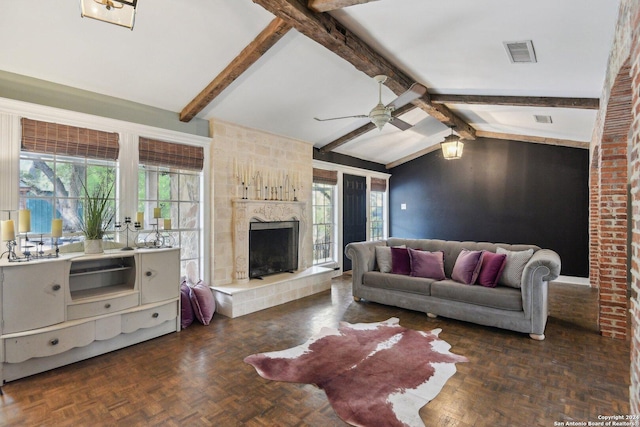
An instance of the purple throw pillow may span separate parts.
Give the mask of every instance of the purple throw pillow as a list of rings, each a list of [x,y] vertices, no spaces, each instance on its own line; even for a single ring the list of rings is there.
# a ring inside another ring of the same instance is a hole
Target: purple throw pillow
[[[488,251],[483,254],[480,271],[477,280],[478,284],[487,287],[496,287],[499,279],[506,265],[506,254],[498,254]]]
[[[409,275],[411,272],[410,260],[407,248],[391,247],[392,269],[391,273],[396,274]]]
[[[471,251],[463,249],[458,256],[452,272],[452,279],[459,282],[470,285],[475,283],[480,270],[483,251]]]
[[[185,280],[183,281],[180,288],[181,294],[181,328],[183,329],[187,327],[193,323],[194,319],[194,314],[190,297],[190,288]]]
[[[444,271],[444,253],[440,251],[436,252],[422,251],[416,250],[409,248],[408,251],[410,259],[411,271],[410,275],[416,277],[421,277],[439,280],[444,280],[446,277]]]
[[[195,317],[199,321],[204,325],[208,325],[212,319],[216,306],[212,291],[209,287],[205,285],[203,281],[201,281],[194,285],[191,289],[190,297]]]

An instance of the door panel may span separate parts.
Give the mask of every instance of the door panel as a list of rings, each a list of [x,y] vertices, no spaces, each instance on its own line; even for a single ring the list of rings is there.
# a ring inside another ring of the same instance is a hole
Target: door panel
[[[367,216],[366,211],[366,177],[343,174],[343,245],[353,242],[366,241]],[[348,271],[352,269],[351,261],[344,254],[344,246],[343,249],[343,271]]]

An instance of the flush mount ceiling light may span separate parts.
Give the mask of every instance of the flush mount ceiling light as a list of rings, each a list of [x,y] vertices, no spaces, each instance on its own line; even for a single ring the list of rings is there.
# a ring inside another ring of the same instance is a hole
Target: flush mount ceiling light
[[[463,151],[464,144],[461,140],[459,136],[453,134],[453,127],[451,130],[451,135],[447,136],[441,144],[442,153],[444,158],[448,160],[461,158]]]
[[[80,0],[81,6],[81,17],[87,17],[125,27],[133,29],[135,18],[135,11],[138,0],[125,1],[127,0]]]

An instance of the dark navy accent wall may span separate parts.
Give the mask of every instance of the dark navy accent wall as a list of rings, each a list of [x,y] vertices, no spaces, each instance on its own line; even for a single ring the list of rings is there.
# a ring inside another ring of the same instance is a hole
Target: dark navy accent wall
[[[440,149],[390,170],[390,237],[425,238],[533,244],[558,251],[562,261],[562,275],[588,277],[588,200],[589,150],[520,142],[480,138],[465,143],[463,157],[458,160],[444,160]],[[406,204],[406,210],[401,210],[401,204]]]

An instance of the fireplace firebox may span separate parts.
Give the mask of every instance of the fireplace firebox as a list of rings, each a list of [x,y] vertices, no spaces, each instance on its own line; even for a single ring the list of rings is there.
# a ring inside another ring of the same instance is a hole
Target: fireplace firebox
[[[249,278],[260,278],[267,275],[285,272],[292,272],[298,269],[299,221],[294,220],[288,221],[272,221],[266,222],[254,221],[250,222],[249,239]]]

